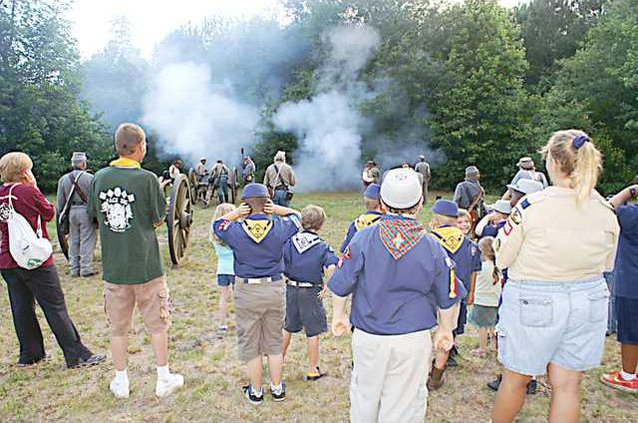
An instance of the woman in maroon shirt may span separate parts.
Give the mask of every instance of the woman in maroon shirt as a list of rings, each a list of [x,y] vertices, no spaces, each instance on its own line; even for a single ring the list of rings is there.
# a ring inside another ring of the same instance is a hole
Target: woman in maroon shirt
[[[11,189],[11,200],[14,210],[25,218],[35,231],[37,227],[38,217],[44,222],[50,221],[55,215],[54,205],[50,204],[38,189],[32,173],[32,162],[27,154],[14,152],[4,155],[0,160],[0,177],[4,183],[0,188],[0,273],[7,284],[14,324],[20,347],[19,366],[29,366],[46,358],[42,334],[35,312],[35,299],[43,310],[47,321],[63,352],[67,367],[72,368],[97,364],[105,360],[105,356],[94,354],[82,344],[80,337],[69,316],[55,265],[51,256],[38,269],[30,270],[20,268],[11,255],[9,248],[9,238],[7,222],[2,220],[2,211],[7,209]],[[43,235],[48,239],[46,225],[42,225]]]

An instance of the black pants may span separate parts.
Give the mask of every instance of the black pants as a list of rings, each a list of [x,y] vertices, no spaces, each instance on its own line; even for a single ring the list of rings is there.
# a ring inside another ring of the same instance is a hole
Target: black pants
[[[42,333],[35,312],[35,300],[37,300],[56,339],[63,352],[67,366],[74,366],[80,358],[87,359],[92,355],[91,351],[82,344],[80,336],[72,322],[67,310],[56,266],[32,270],[18,269],[2,269],[1,274],[7,284],[16,334],[20,345],[20,354],[19,363],[32,364],[44,358],[45,354]]]

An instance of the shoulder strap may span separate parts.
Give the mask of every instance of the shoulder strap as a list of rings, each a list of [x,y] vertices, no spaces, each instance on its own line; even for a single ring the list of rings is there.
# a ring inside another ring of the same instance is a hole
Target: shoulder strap
[[[279,168],[276,164],[273,164],[277,172],[275,180],[275,184],[273,188],[275,188],[278,186],[277,181],[279,181],[287,190],[288,188],[288,187],[286,183],[281,179],[281,169],[283,168]]]
[[[72,187],[70,192],[67,198],[67,203],[69,202],[72,196],[74,191],[78,191],[77,192],[81,199],[84,203],[88,203],[88,201],[87,197],[80,187],[78,183],[78,182],[81,177],[85,172],[86,171],[82,171],[74,178],[72,177],[72,173],[69,173],[68,176],[72,183]]]

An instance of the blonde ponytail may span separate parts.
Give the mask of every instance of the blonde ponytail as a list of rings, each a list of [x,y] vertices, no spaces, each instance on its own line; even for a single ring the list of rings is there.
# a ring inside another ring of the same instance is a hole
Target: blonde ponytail
[[[580,204],[588,199],[597,184],[600,173],[602,170],[602,155],[590,140],[589,141],[584,143],[582,147],[576,150],[576,159],[573,172],[571,177],[573,182],[573,186],[577,193],[577,199]]]
[[[584,132],[579,130],[572,129],[570,130],[565,130],[554,133],[547,144],[542,150],[543,156],[546,160],[549,155],[557,163],[561,171],[570,178],[570,184],[577,194],[577,202],[581,204],[588,199],[597,184],[602,168],[602,155],[596,147],[590,137]]]

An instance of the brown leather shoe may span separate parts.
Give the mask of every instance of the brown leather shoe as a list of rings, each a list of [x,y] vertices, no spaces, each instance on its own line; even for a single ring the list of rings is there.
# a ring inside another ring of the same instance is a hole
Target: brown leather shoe
[[[439,369],[433,365],[429,377],[427,384],[427,388],[431,391],[435,391],[442,387],[445,382],[445,376],[444,378],[445,369]]]

